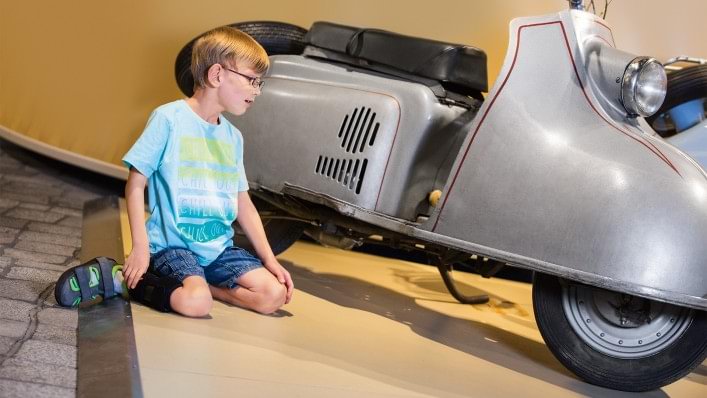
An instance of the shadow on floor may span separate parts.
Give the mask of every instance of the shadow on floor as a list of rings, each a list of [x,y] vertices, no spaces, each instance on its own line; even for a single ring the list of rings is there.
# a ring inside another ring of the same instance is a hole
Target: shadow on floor
[[[454,317],[431,310],[418,305],[415,299],[397,292],[362,280],[331,274],[312,272],[304,266],[285,261],[281,261],[291,273],[297,289],[335,304],[368,312],[405,324],[418,335],[506,368],[572,391],[590,396],[615,397],[631,396],[660,397],[667,397],[666,393],[661,390],[638,394],[615,391],[591,385],[580,381],[554,358],[545,345],[503,330],[487,324]],[[412,274],[398,273],[394,275],[411,283],[422,280],[425,285],[420,287],[426,289],[431,289],[429,280],[416,278]],[[506,302],[502,298],[467,285],[462,285],[463,289],[472,290],[476,293],[489,294],[494,301]],[[446,291],[440,279],[433,289],[439,291]],[[433,386],[444,390],[453,389],[453,386]],[[385,373],[387,369],[376,369],[376,371]]]

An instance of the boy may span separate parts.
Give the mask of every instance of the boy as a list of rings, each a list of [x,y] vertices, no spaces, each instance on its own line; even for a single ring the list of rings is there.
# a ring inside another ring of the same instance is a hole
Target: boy
[[[259,94],[263,83],[260,78],[270,65],[265,50],[247,34],[230,27],[221,27],[206,33],[194,43],[191,70],[196,84],[193,97],[159,106],[152,114],[143,133],[123,159],[130,170],[126,188],[126,197],[133,248],[121,272],[131,298],[162,311],[172,310],[185,316],[200,317],[207,315],[212,307],[212,298],[267,314],[272,313],[291,300],[294,285],[289,274],[277,261],[267,241],[261,220],[247,193],[248,186],[243,166],[242,137],[239,131],[221,115],[225,110],[236,116],[245,113]],[[259,260],[244,250],[233,247],[231,224],[236,219],[255,249]],[[113,289],[105,281],[95,289],[107,298],[113,290],[120,291],[120,283],[116,282]],[[150,218],[145,225],[144,208],[144,188],[148,185]],[[109,276],[109,271],[101,269],[101,274]],[[113,276],[120,279],[114,267]]]

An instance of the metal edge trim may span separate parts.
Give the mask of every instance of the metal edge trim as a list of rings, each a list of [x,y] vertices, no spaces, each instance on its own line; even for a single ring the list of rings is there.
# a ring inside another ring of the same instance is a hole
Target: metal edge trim
[[[78,331],[77,342],[78,347],[77,364],[77,397],[91,397],[100,396],[106,398],[143,397],[143,395],[130,302],[119,298],[114,298],[93,306],[79,309]],[[93,240],[108,240],[116,243],[116,253],[104,253],[114,258],[121,263],[125,253],[124,226],[123,218],[127,222],[125,211],[124,200],[113,196],[108,198],[101,198],[85,203],[82,237],[82,247],[90,248]],[[105,223],[106,233],[92,233],[85,228],[91,225],[91,217],[98,216],[102,212],[110,218],[100,221],[102,228]],[[92,258],[96,253],[85,253]]]

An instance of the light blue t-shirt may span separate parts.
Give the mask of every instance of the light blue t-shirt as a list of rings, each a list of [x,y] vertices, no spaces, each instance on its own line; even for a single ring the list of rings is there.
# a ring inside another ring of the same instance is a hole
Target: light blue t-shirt
[[[233,230],[231,224],[236,220],[238,204],[237,199],[238,192],[249,190],[243,164],[243,140],[240,131],[223,117],[219,117],[219,125],[210,124],[196,114],[183,99],[158,107],[152,114],[143,133],[122,160],[128,167],[132,167],[148,178],[148,199],[150,216],[146,224],[151,254],[163,249],[176,247],[189,249],[196,254],[202,266],[206,266],[218,257],[221,252],[232,245]]]

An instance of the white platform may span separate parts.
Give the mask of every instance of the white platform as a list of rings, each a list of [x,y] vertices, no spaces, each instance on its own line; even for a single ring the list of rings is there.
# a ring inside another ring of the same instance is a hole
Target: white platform
[[[143,388],[146,397],[487,397],[565,397],[580,396],[603,397],[638,396],[663,397],[707,397],[707,368],[704,364],[687,377],[661,390],[642,394],[628,394],[597,387],[578,380],[557,362],[542,341],[532,316],[531,285],[498,279],[486,279],[470,274],[456,275],[466,292],[482,290],[492,297],[488,304],[470,306],[459,304],[448,294],[435,268],[396,260],[327,248],[307,243],[298,243],[278,258],[292,273],[296,289],[292,302],[275,316],[265,316],[220,303],[215,304],[209,319],[190,319],[172,314],[162,314],[133,303],[134,324]]]

